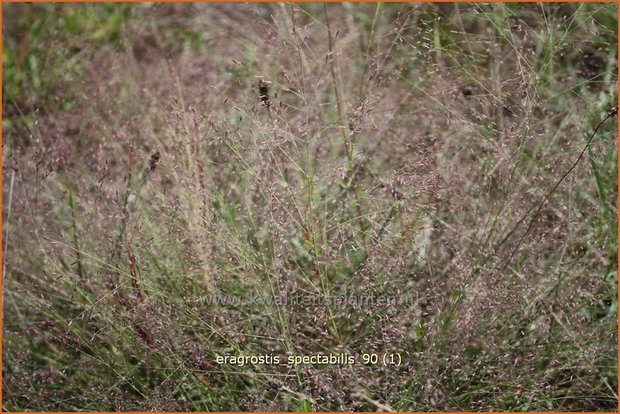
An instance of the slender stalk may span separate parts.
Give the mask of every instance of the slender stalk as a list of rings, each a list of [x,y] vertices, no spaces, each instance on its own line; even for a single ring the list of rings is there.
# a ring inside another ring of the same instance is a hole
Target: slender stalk
[[[353,144],[350,138],[345,131],[345,123],[340,94],[336,77],[336,63],[334,56],[331,34],[331,27],[329,21],[329,17],[327,9],[327,4],[323,3],[324,12],[328,34],[328,45],[331,76],[334,87],[336,99],[337,110],[339,121],[339,127],[345,147],[348,161],[347,172],[345,179],[350,178],[347,188],[354,184],[355,176],[349,173],[354,173],[353,156]],[[354,187],[355,206],[358,217],[358,223],[361,236],[365,239],[366,229],[363,217],[358,189]]]
[[[618,109],[614,106],[597,126],[589,138],[587,142],[577,158],[571,166],[540,201],[525,231],[521,236],[509,255],[508,259],[502,267],[501,270],[505,270],[510,263],[525,238],[531,230],[545,204],[565,179],[577,166],[586,152],[601,126],[609,119],[617,115]],[[516,229],[519,226],[523,223],[534,206],[528,210],[528,211],[516,224],[506,237],[502,241],[500,245],[504,243]]]
[[[358,94],[360,102],[364,93],[364,81],[367,70],[373,38],[375,34],[375,28],[381,5],[381,3],[377,3],[376,6],[372,24],[370,31],[365,54],[365,59],[362,72],[360,79],[359,88]]]
[[[339,120],[339,127],[346,150],[350,168],[351,167],[353,154],[352,149],[352,145],[345,131],[343,110],[342,107],[342,103],[336,77],[336,62],[334,58],[331,30],[327,8],[327,4],[323,3],[324,12],[328,34],[328,45],[329,55],[328,53],[331,75],[335,93],[337,112]]]

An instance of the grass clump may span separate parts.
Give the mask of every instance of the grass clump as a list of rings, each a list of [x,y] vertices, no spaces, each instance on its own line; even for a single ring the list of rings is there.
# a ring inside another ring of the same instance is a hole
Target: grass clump
[[[616,4],[349,4],[4,5],[2,13],[16,17],[5,31],[3,49],[3,192],[4,252],[3,397],[7,410],[147,410],[422,411],[431,410],[608,411],[617,410],[617,204],[616,119],[605,121],[587,147],[588,139],[616,101]],[[218,364],[221,356],[307,356],[331,354],[354,355],[356,364]],[[401,363],[384,366],[382,355],[396,356]],[[378,363],[364,363],[364,355],[379,355]]]

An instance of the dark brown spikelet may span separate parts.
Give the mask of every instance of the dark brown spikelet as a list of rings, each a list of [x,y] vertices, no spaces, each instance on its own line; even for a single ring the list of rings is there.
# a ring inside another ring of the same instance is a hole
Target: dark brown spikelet
[[[141,339],[149,346],[152,347],[154,346],[154,342],[151,336],[146,330],[136,323],[134,323],[134,327],[136,332]]]
[[[267,82],[265,82],[261,79],[260,81],[259,79],[259,97],[261,101],[261,103],[267,107],[270,107],[271,101],[270,103],[269,91],[269,87]]]
[[[128,259],[133,292],[133,293],[136,298],[140,301],[144,300],[142,294],[138,281],[136,269],[136,265],[135,258],[132,254],[128,248],[127,251]]]
[[[461,93],[464,94],[462,95],[468,98],[472,96],[473,94],[473,90],[468,87],[465,87],[461,89]]]
[[[157,149],[151,156],[149,159],[148,171],[149,173],[154,171],[157,166],[158,163],[160,158],[160,153]]]

